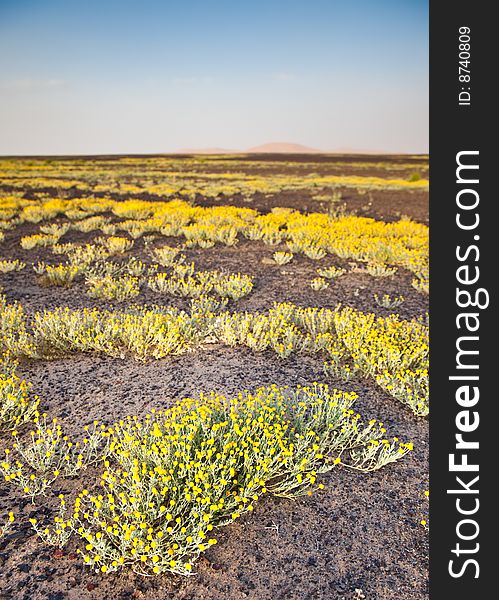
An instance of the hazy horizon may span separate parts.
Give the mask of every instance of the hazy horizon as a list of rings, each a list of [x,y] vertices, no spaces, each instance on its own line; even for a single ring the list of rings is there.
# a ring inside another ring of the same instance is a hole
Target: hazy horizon
[[[200,149],[213,147],[242,150],[270,142],[292,142],[330,153],[346,148],[352,151],[419,154],[428,152],[428,1],[354,0],[348,3],[331,0],[251,2],[251,6],[223,1],[187,0],[181,4],[148,0],[139,4],[131,0],[80,3],[75,0],[0,0],[0,155],[66,155],[174,153],[186,148]]]

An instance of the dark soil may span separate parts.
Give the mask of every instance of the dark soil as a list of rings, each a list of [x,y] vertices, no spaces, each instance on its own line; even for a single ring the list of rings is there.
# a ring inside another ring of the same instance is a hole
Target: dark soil
[[[363,194],[352,188],[339,188],[341,195],[338,205],[345,205],[350,213],[359,216],[372,218],[389,222],[397,221],[403,216],[422,223],[428,223],[428,192],[416,190],[374,190]],[[196,203],[203,206],[221,205],[230,203],[231,205],[255,209],[263,213],[269,212],[275,206],[287,207],[305,212],[328,212],[328,203],[323,200],[318,200],[308,191],[284,191],[276,195],[256,194],[249,200],[241,196],[236,196],[229,199],[222,196],[218,198],[197,199]]]
[[[188,578],[164,576],[146,578],[130,572],[109,575],[95,574],[83,566],[71,543],[62,553],[43,545],[33,533],[27,520],[36,509],[14,489],[2,483],[0,489],[0,516],[14,509],[17,517],[14,532],[0,541],[0,599],[153,599],[216,600],[220,599],[287,600],[352,600],[364,597],[369,600],[416,600],[428,598],[428,538],[419,521],[427,516],[428,462],[428,423],[363,377],[346,383],[324,376],[321,357],[292,355],[284,361],[272,352],[254,353],[244,348],[230,349],[214,344],[207,349],[144,364],[138,362],[91,355],[78,355],[52,361],[28,361],[21,364],[17,372],[33,384],[33,390],[41,399],[42,410],[60,418],[68,434],[77,434],[83,425],[97,419],[109,425],[124,415],[145,413],[151,409],[169,406],[179,399],[213,389],[226,394],[270,384],[297,386],[319,381],[359,393],[356,408],[364,418],[380,417],[390,434],[414,443],[414,451],[401,461],[369,475],[337,468],[322,478],[326,489],[294,501],[265,497],[256,504],[255,511],[217,533],[218,544],[210,548],[196,564],[196,574]],[[216,269],[255,275],[255,287],[250,295],[229,307],[233,310],[267,310],[274,301],[290,301],[302,306],[335,307],[338,302],[381,315],[390,313],[374,304],[373,294],[403,295],[406,299],[397,312],[406,319],[426,313],[428,300],[411,288],[411,274],[401,268],[393,278],[381,279],[355,273],[345,275],[323,292],[313,292],[308,284],[318,266],[348,266],[348,262],[331,256],[316,262],[297,256],[284,268],[267,262],[273,252],[282,248],[241,240],[235,248],[188,249],[185,254],[200,269]],[[0,276],[0,282],[9,300],[20,300],[28,313],[57,306],[112,306],[86,296],[83,281],[67,289],[41,287],[30,265],[23,271]],[[374,208],[388,220],[402,212],[424,222],[427,218],[427,195],[419,192],[405,197],[398,192],[375,192]],[[5,235],[0,257],[54,263],[63,259],[42,248],[26,252],[19,247],[19,237],[38,231],[38,226],[25,226]],[[299,206],[299,197],[258,198],[250,205],[266,211],[273,206]],[[135,301],[188,307],[188,302],[157,295],[146,289]],[[95,235],[70,232],[62,241],[82,241]],[[147,261],[142,239],[133,248],[133,255]],[[53,497],[41,502],[48,518],[52,518]],[[0,435],[0,453],[10,442],[8,434]],[[344,196],[349,208],[356,209],[355,197]],[[63,492],[70,493],[74,483],[66,482]],[[317,210],[317,206],[307,203],[308,210]]]

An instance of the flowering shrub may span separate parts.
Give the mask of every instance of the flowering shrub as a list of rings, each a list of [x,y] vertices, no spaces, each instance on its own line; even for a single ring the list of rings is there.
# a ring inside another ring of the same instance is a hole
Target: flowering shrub
[[[273,257],[274,261],[279,265],[284,265],[288,263],[293,259],[293,255],[292,253],[284,252],[274,252]]]
[[[136,297],[140,292],[139,278],[128,275],[125,275],[117,278],[110,276],[88,275],[86,282],[88,287],[87,294],[92,297],[97,298],[103,298],[107,300],[112,300],[120,302]]]
[[[381,297],[374,293],[374,299],[377,305],[387,309],[391,309],[396,308],[401,305],[404,301],[403,296],[400,296],[392,298],[389,294],[385,294]]]
[[[317,273],[323,278],[330,279],[336,279],[345,274],[346,270],[342,268],[338,268],[334,266],[331,266],[327,268],[321,268],[317,269]]]
[[[180,248],[173,248],[168,246],[165,246],[152,249],[150,253],[152,258],[161,265],[165,267],[171,267],[175,262],[179,253],[180,253]]]
[[[41,247],[50,246],[55,244],[60,240],[60,236],[52,234],[33,234],[35,235],[26,236],[22,237],[20,243],[21,247],[26,250],[30,250],[38,246],[43,246]]]
[[[397,270],[396,268],[391,268],[381,263],[371,262],[366,265],[366,272],[370,275],[376,277],[381,277],[381,278],[394,276]]]
[[[7,517],[2,526],[0,526],[0,540],[5,536],[9,534],[12,528],[12,524],[15,520],[14,514],[11,510],[11,512],[9,512]]]
[[[96,241],[104,247],[108,253],[109,256],[113,256],[122,254],[129,250],[133,247],[134,241],[129,239],[117,236],[110,236],[108,237],[100,238]]]
[[[159,273],[148,279],[148,286],[155,292],[193,298],[198,298],[203,295],[213,292],[222,298],[229,299],[236,301],[250,293],[253,287],[253,277],[239,273],[227,275],[223,275],[215,271],[194,271],[194,262],[190,265],[176,264],[172,276],[165,273]]]
[[[5,458],[0,464],[0,471],[4,474],[5,481],[10,482],[20,487],[24,494],[34,499],[38,495],[45,494],[46,491],[59,476],[73,477],[90,465],[99,461],[107,453],[108,437],[102,429],[98,428],[99,422],[94,422],[93,429],[89,433],[89,427],[85,425],[83,441],[71,442],[64,433],[56,417],[47,423],[47,414],[40,415],[36,411],[33,420],[37,428],[30,432],[29,440],[18,440],[13,444],[14,458],[11,451],[7,448]],[[13,436],[18,437],[15,430]]]
[[[29,392],[31,385],[24,380],[19,378],[15,373],[16,364],[9,361],[8,356],[3,356],[0,361],[0,429],[13,429],[30,420],[35,416],[39,401],[37,397],[31,398]]]
[[[0,260],[0,273],[6,273],[14,271],[19,271],[25,268],[26,264],[16,259],[17,260]]]
[[[53,286],[69,286],[81,271],[80,267],[70,264],[46,265],[39,263],[35,270],[41,275],[41,280],[44,285]]]
[[[195,399],[187,398],[167,411],[154,411],[142,418],[126,417],[108,428],[96,428],[86,446],[71,446],[57,422],[39,424],[28,445],[15,444],[14,449],[25,460],[12,463],[5,461],[0,465],[7,480],[24,486],[25,494],[33,496],[38,479],[25,476],[26,463],[32,471],[46,475],[36,492],[41,493],[59,476],[73,475],[100,457],[103,463],[98,486],[81,487],[71,510],[66,510],[66,500],[61,496],[61,509],[52,528],[42,528],[34,517],[30,521],[44,541],[63,546],[74,533],[81,541],[79,552],[87,566],[105,573],[127,566],[142,574],[170,572],[186,575],[191,573],[196,559],[210,546],[216,543],[216,529],[253,510],[255,504],[264,493],[293,499],[323,486],[317,477],[339,465],[363,471],[376,470],[401,458],[412,449],[412,444],[401,443],[397,438],[388,439],[383,425],[375,420],[364,423],[352,407],[357,395],[315,384],[311,387],[292,389],[273,386],[239,394],[230,399],[213,392]]]
[[[99,213],[110,210],[120,218],[133,214],[138,218],[124,227],[137,238],[145,232],[185,238],[188,243],[209,247],[218,242],[234,246],[240,233],[250,240],[262,240],[270,246],[285,241],[291,253],[303,253],[316,261],[330,254],[335,254],[343,258],[372,263],[369,269],[377,276],[389,276],[394,273],[392,265],[408,268],[421,282],[428,282],[428,227],[405,218],[392,223],[350,215],[332,218],[322,212],[305,214],[289,209],[274,210],[266,215],[251,209],[228,206],[204,207],[194,206],[182,201],[150,201],[136,200],[122,201],[91,197],[69,200],[40,199],[27,206],[0,199],[0,212],[5,205],[17,215],[19,224],[30,219],[35,212],[40,220],[53,218],[61,214],[79,212],[88,215],[88,219],[72,224],[91,232],[111,224]],[[62,231],[58,225],[57,234],[38,234],[22,238],[21,245],[27,249],[40,245],[56,244]],[[100,240],[111,254],[120,254],[130,249],[134,241],[127,238],[113,236]]]
[[[429,283],[428,279],[422,278],[414,278],[411,283],[412,287],[417,291],[424,294],[429,294]]]
[[[30,322],[32,334],[28,334],[21,305],[8,305],[0,295],[0,349],[9,350],[13,355],[42,357],[78,351],[87,352],[100,352],[114,356],[124,356],[129,353],[141,360],[149,358],[162,358],[170,354],[179,354],[213,339],[230,346],[244,345],[257,352],[270,348],[284,358],[293,352],[329,354],[331,361],[327,368],[329,373],[355,373],[372,378],[394,397],[409,405],[414,412],[423,415],[428,413],[428,327],[419,320],[406,321],[395,315],[382,318],[350,308],[339,308],[334,311],[314,308],[303,309],[288,303],[277,304],[266,313],[213,312],[218,307],[203,300],[196,304],[191,313],[171,308],[152,308],[136,307],[128,311],[72,310],[61,308],[36,314]],[[333,363],[338,355],[338,348],[341,348],[341,361],[335,367]],[[197,298],[201,299],[206,294],[200,293]]]
[[[318,277],[313,279],[312,279],[310,283],[311,288],[315,291],[321,291],[326,289],[329,287],[329,283],[323,278],[322,277]]]

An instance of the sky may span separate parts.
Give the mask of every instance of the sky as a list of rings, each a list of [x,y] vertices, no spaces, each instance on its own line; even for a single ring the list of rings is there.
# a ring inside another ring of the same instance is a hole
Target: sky
[[[183,148],[217,147],[242,150],[267,142],[293,142],[328,151],[343,149],[416,153],[428,152],[428,0],[254,0],[250,2],[211,0],[0,0],[0,154],[72,154],[173,152]]]

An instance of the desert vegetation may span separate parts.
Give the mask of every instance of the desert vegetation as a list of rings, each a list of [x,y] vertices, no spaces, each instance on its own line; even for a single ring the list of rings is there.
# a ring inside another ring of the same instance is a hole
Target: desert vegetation
[[[40,585],[49,595],[59,574],[67,589],[76,586],[93,597],[139,585],[152,597],[160,584],[181,597],[203,597],[203,585],[222,585],[224,579],[245,590],[244,557],[261,554],[261,543],[269,549],[263,571],[274,572],[272,531],[294,513],[301,526],[282,534],[277,559],[286,562],[285,547],[296,552],[323,528],[347,569],[343,573],[318,540],[307,552],[310,565],[320,564],[319,583],[310,583],[299,558],[291,560],[306,593],[328,598],[330,581],[348,597],[397,598],[390,576],[402,563],[407,573],[396,584],[423,597],[426,581],[427,510],[428,310],[427,164],[425,157],[373,157],[355,160],[324,156],[260,158],[231,155],[203,157],[115,157],[99,159],[1,159],[0,166],[0,468],[3,479],[0,506],[1,563],[15,573],[29,561],[41,565],[41,556],[57,557],[54,577]],[[355,539],[361,534],[370,547],[363,556]],[[373,523],[382,523],[388,547]],[[359,520],[348,529],[352,509]],[[260,579],[256,597],[266,597]],[[385,565],[373,572],[369,560]],[[372,505],[370,517],[361,513]]]

